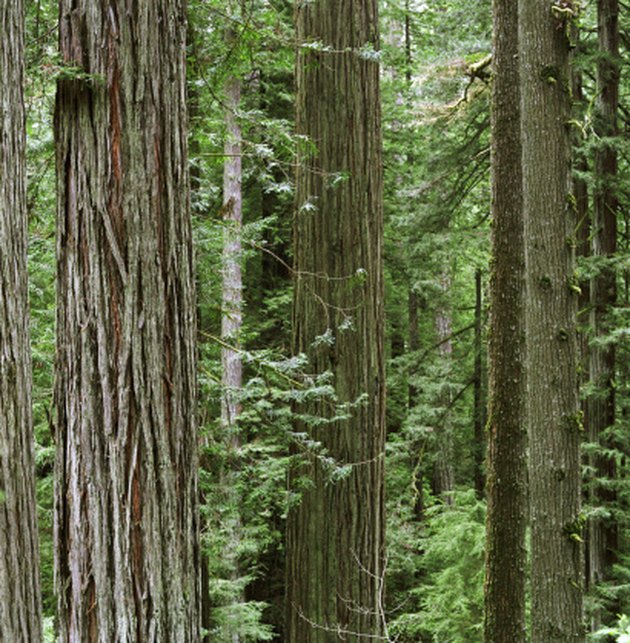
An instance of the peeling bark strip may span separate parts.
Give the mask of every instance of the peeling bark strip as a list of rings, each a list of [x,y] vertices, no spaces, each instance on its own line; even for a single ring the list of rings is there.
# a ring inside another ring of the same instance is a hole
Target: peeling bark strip
[[[0,0],[0,363],[0,641],[15,643],[38,643],[41,639],[41,618],[39,576],[39,557],[37,529],[31,403],[31,366],[29,332],[27,260],[27,234],[24,109],[23,102],[24,52],[24,16],[22,0]]]
[[[116,0],[60,0],[60,50],[67,71],[58,84],[55,120],[59,203],[57,228],[58,304],[55,400],[57,428],[55,511],[56,572],[60,642],[194,642],[200,639],[199,617],[195,353],[196,321],[186,142],[184,2],[175,0],[133,3]]]
[[[519,0],[519,54],[521,81],[523,192],[527,302],[525,307],[526,327],[527,409],[529,429],[529,465],[531,544],[532,643],[584,641],[582,614],[582,519],[580,515],[580,447],[581,437],[577,379],[577,340],[576,335],[577,289],[575,285],[573,244],[566,241],[573,238],[576,222],[571,186],[570,100],[569,30],[568,17],[551,12],[548,0]]]
[[[340,464],[353,464],[349,477],[329,484],[318,460],[312,457],[303,470],[291,472],[290,484],[300,473],[310,476],[314,486],[303,493],[300,504],[289,512],[287,538],[287,601],[286,640],[290,643],[316,643],[342,640],[356,642],[382,633],[381,599],[384,547],[383,474],[384,438],[384,395],[382,237],[382,169],[378,63],[366,51],[379,50],[377,0],[319,0],[313,3],[297,2],[297,43],[322,42],[330,51],[299,50],[297,66],[297,133],[308,136],[318,151],[302,156],[298,169],[294,232],[296,277],[294,301],[294,351],[308,354],[315,372],[331,371],[340,401],[352,402],[365,395],[365,402],[351,409],[351,419],[317,428],[298,426],[296,430],[308,430]],[[324,402],[307,404],[298,410],[320,416],[330,416],[331,411]],[[330,329],[335,343],[313,343]]]

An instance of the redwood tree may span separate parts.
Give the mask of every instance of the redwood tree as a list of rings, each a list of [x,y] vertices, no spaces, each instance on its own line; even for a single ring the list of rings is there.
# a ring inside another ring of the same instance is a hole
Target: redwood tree
[[[523,232],[523,202],[520,127],[520,101],[518,55],[518,16],[512,0],[495,0],[493,6],[493,52],[494,78],[492,98],[492,235],[493,263],[490,294],[491,304],[489,343],[489,411],[487,467],[487,496],[488,500],[486,550],[484,639],[488,643],[515,642],[525,640],[525,592],[526,570],[525,531],[527,523],[527,476],[524,371],[525,326],[524,321],[525,254]]]
[[[41,621],[38,536],[37,531],[31,400],[31,364],[29,336],[25,146],[25,117],[23,99],[24,57],[24,9],[22,0],[0,0],[0,179],[0,640],[15,643],[36,643],[41,640]]]
[[[339,640],[356,641],[381,634],[384,527],[383,502],[384,400],[381,129],[380,125],[377,0],[322,0],[297,3],[297,134],[308,137],[314,149],[302,154],[297,171],[297,190],[294,226],[295,285],[294,304],[294,350],[310,356],[309,368],[317,373],[330,372],[339,401],[350,405],[348,418],[325,422],[298,423],[297,430],[320,442],[338,465],[350,465],[347,477],[330,482],[318,455],[309,449],[300,466],[290,474],[292,490],[297,480],[306,476],[311,482],[301,486],[301,501],[289,511],[287,539],[287,603],[286,640],[292,643],[308,643]],[[332,411],[325,400],[299,405],[301,414],[331,419]]]
[[[521,123],[527,300],[525,305],[527,366],[527,410],[529,427],[531,551],[532,643],[547,643],[551,641],[579,641],[584,639],[582,615],[582,519],[580,511],[580,459],[581,425],[578,400],[576,319],[578,286],[574,271],[574,239],[576,224],[574,201],[571,191],[570,89],[571,81],[569,58],[575,7],[571,2],[551,4],[546,0],[522,0],[519,4],[519,29],[522,119]]]
[[[55,397],[57,443],[55,509],[56,582],[60,641],[143,642],[200,640],[199,620],[195,354],[196,326],[186,138],[184,1],[176,0],[130,3],[119,0],[60,0],[59,38],[63,67],[57,90],[55,121],[58,184],[57,259],[57,347]]]

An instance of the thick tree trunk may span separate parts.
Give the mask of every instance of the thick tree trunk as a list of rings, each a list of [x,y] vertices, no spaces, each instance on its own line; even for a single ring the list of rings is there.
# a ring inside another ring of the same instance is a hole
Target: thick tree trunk
[[[0,506],[0,641],[15,643],[38,643],[41,639],[41,602],[39,580],[39,555],[37,530],[31,399],[31,364],[29,330],[25,145],[25,117],[23,99],[24,59],[24,9],[22,0],[0,0],[0,184]]]
[[[58,183],[58,335],[55,394],[57,449],[55,505],[56,573],[60,642],[132,642],[199,641],[199,617],[195,354],[196,324],[186,136],[184,4],[178,0],[131,4],[118,0],[60,1],[60,47],[67,74],[59,80],[55,116]]]
[[[569,129],[571,76],[569,63],[571,18],[566,11],[554,11],[546,0],[522,0],[519,4],[519,25],[522,122],[523,167],[527,300],[525,313],[527,329],[527,413],[529,422],[531,551],[532,643],[584,640],[582,613],[582,520],[580,512],[580,457],[581,426],[578,401],[576,317],[578,289],[575,284],[573,239],[576,223],[571,190],[570,160],[571,146]]]
[[[598,96],[596,122],[597,133],[600,138],[595,154],[595,177],[592,252],[595,257],[612,258],[616,252],[618,203],[614,182],[617,172],[617,150],[609,141],[617,135],[617,116],[619,97],[619,53],[618,0],[598,0],[598,31],[600,56],[598,60],[597,79]],[[615,422],[615,346],[611,343],[603,346],[595,344],[591,347],[590,364],[590,382],[597,389],[588,402],[588,437],[590,442],[599,442],[603,448],[614,448],[614,440],[605,432]],[[594,519],[589,522],[588,541],[588,555],[589,587],[609,578],[613,563],[617,561],[618,532],[615,520],[610,517],[607,521]],[[616,303],[617,293],[615,267],[605,266],[591,282],[591,307],[590,324],[595,338],[600,338],[609,332],[609,315]],[[591,457],[596,479],[614,480],[616,473],[616,462],[614,457],[597,454]],[[599,486],[596,480],[590,498],[591,504],[609,509],[617,497],[609,485]],[[600,615],[595,615],[592,627],[599,627]]]
[[[297,37],[299,45],[320,40],[329,51],[317,52],[299,49],[297,67],[297,133],[308,136],[318,151],[302,156],[297,173],[297,198],[294,228],[295,260],[294,351],[309,354],[314,372],[331,371],[339,400],[351,404],[364,396],[364,400],[350,408],[351,418],[322,426],[297,425],[297,431],[309,431],[312,438],[321,442],[340,465],[352,465],[348,476],[336,482],[329,482],[319,458],[310,454],[289,476],[293,490],[297,479],[305,475],[313,481],[303,492],[300,503],[289,512],[287,538],[287,601],[286,640],[290,643],[316,643],[343,640],[357,642],[381,634],[384,539],[383,473],[385,417],[384,390],[382,238],[382,180],[379,84],[379,65],[365,51],[379,48],[377,0],[320,0],[314,3],[297,3]],[[301,412],[330,418],[330,405],[323,401],[300,406]],[[334,341],[315,341],[327,333]]]
[[[518,15],[512,0],[495,0],[493,6],[493,49],[494,81],[492,99],[492,234],[493,262],[490,287],[489,374],[489,407],[487,469],[487,501],[484,640],[488,643],[519,643],[525,640],[525,608],[526,562],[525,533],[528,515],[527,500],[527,440],[524,373],[525,351],[524,291],[525,283],[525,263],[520,125],[520,98],[518,56]]]

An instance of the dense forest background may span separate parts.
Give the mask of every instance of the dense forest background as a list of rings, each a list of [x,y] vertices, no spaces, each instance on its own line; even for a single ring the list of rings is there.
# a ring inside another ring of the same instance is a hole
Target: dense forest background
[[[385,344],[387,383],[385,488],[386,523],[382,641],[476,642],[483,640],[489,301],[492,226],[491,203],[492,6],[489,0],[380,0],[381,49],[364,49],[364,59],[379,62],[383,136]],[[298,158],[312,143],[295,131],[295,51],[327,51],[325,42],[300,42],[295,32],[293,3],[288,0],[189,0],[186,50],[189,160],[197,288],[201,543],[204,618],[209,642],[285,641],[285,532],[287,515],[301,494],[287,487],[288,471],[305,452],[323,461],[332,486],[349,471],[296,425],[296,406],[314,398],[335,406],[338,401],[326,373],[309,374],[308,363],[292,351],[292,309],[294,278],[293,216]],[[609,56],[625,73],[630,32],[628,5],[619,2],[619,57],[602,50],[598,14],[605,2],[584,2],[572,21],[573,113],[568,124],[573,144],[573,180],[580,218],[572,243],[579,257],[573,283],[579,294],[582,497],[581,525],[569,534],[589,545],[587,524],[597,520],[615,533],[615,545],[594,576],[584,560],[586,622],[596,641],[630,633],[630,566],[628,455],[630,448],[630,302],[629,79],[621,72],[616,131],[601,132],[598,65]],[[58,51],[57,2],[26,1],[25,98],[27,133],[27,194],[35,459],[45,640],[54,640],[57,600],[53,589],[53,539],[55,438],[52,406],[55,353],[55,232],[57,187],[53,119],[57,84],[76,72],[62,65]],[[613,252],[602,252],[596,227],[589,226],[604,179],[616,199]],[[613,279],[615,296],[594,314],[588,292],[603,275]],[[589,355],[613,350],[614,370],[605,380],[590,378]],[[611,400],[613,407],[601,432],[589,432],[591,400]],[[224,198],[236,171],[241,173],[242,220],[233,216],[233,202]],[[617,164],[615,174],[602,179],[597,160],[603,145],[615,149]],[[236,361],[242,374],[230,380],[228,363]],[[304,427],[315,426],[317,418],[299,417]],[[341,172],[330,180],[342,184],[348,178]],[[339,403],[336,414],[353,413]],[[317,342],[334,342],[324,333]],[[555,2],[561,10],[574,3]]]

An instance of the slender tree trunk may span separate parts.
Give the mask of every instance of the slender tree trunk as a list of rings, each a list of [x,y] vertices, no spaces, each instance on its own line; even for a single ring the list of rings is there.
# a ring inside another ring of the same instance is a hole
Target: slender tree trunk
[[[619,97],[619,53],[618,0],[598,0],[598,21],[599,55],[597,71],[598,96],[596,122],[596,130],[600,140],[595,152],[594,214],[592,240],[594,257],[613,258],[616,252],[618,203],[614,182],[617,172],[617,150],[610,142],[617,134],[617,116]],[[614,448],[615,440],[605,432],[615,423],[615,345],[610,343],[604,346],[595,344],[591,347],[590,368],[590,382],[597,390],[590,398],[588,408],[589,426],[589,442],[599,442],[603,448]],[[589,585],[593,586],[609,578],[613,564],[617,561],[618,533],[616,521],[610,518],[606,520],[593,519],[589,523],[588,554]],[[595,339],[600,338],[609,332],[609,315],[617,300],[616,272],[614,266],[604,266],[591,283],[591,326]],[[614,480],[616,476],[616,462],[614,457],[596,453],[591,459],[596,478],[590,500],[592,504],[610,509],[617,497],[610,485],[598,485],[599,479]],[[600,615],[595,615],[592,625],[596,629],[600,623]]]
[[[577,221],[576,253],[578,257],[588,257],[592,254],[590,248],[591,242],[591,215],[589,209],[589,196],[587,182],[585,176],[589,170],[587,157],[583,147],[582,133],[575,131],[574,136],[574,161],[573,192]],[[588,279],[584,278],[579,283],[580,293],[578,297],[578,315],[580,370],[581,375],[580,385],[587,383],[589,378],[589,366],[590,352],[588,332],[590,297],[590,284]],[[578,112],[577,117],[582,120],[585,106],[582,85],[582,77],[580,71],[575,69],[572,74],[574,104]],[[585,400],[581,400],[581,407],[584,427],[588,432],[588,405]]]
[[[41,608],[38,537],[37,530],[31,398],[31,363],[29,329],[25,144],[25,118],[23,98],[24,63],[24,9],[22,0],[0,0],[0,179],[0,505],[0,640],[13,643],[38,643],[41,639]]]
[[[198,41],[200,34],[191,21],[187,21],[187,43],[189,54],[187,65],[188,88],[187,95],[187,110],[190,128],[194,133],[196,120],[200,115],[200,94],[195,82],[202,76],[199,67],[199,52]],[[207,551],[200,547],[200,620],[202,630],[209,632],[211,628],[211,610],[209,557]],[[199,157],[201,149],[198,137],[192,136],[189,140],[189,169],[191,200],[191,208],[193,215],[202,215],[202,212],[195,212],[195,196],[199,193],[202,183],[202,174],[199,162],[195,162]],[[197,346],[208,340],[203,332],[209,330],[204,328],[200,311],[200,288],[197,288]],[[204,533],[206,526],[206,518],[201,514],[200,519],[200,533]],[[199,503],[202,508],[205,503],[205,496],[203,491],[200,487],[199,494]],[[198,421],[200,428],[205,424],[202,411]],[[211,643],[210,633],[203,637],[203,643]],[[203,457],[199,459],[200,472],[204,467]],[[195,285],[199,284],[198,274]]]
[[[412,443],[410,455],[410,463],[413,474],[413,482],[415,498],[414,503],[414,517],[419,523],[424,520],[425,507],[424,498],[424,441],[419,439]],[[420,348],[420,344],[418,311],[420,304],[420,298],[416,292],[410,288],[408,298],[409,346],[409,353],[416,355]],[[417,388],[411,380],[408,386],[408,402],[410,412],[417,402],[418,394]],[[410,378],[413,378],[414,373],[410,371]]]
[[[56,578],[60,642],[143,643],[199,640],[199,554],[196,434],[196,317],[186,138],[184,5],[177,0],[130,4],[117,0],[60,0],[60,44],[62,61],[70,69],[58,82],[55,122],[59,203],[57,245],[58,275],[57,357],[55,393],[57,449],[55,505]]]
[[[485,490],[484,459],[485,441],[484,437],[485,415],[484,390],[483,352],[482,338],[482,307],[483,303],[482,286],[482,272],[478,269],[475,273],[475,290],[476,294],[475,303],[474,336],[474,403],[473,407],[474,451],[474,461],[475,467],[474,471],[475,487],[478,497],[483,499]]]
[[[526,563],[525,534],[528,516],[524,362],[525,358],[525,327],[524,316],[525,260],[520,126],[520,94],[518,56],[518,14],[512,0],[493,0],[493,53],[494,75],[491,122],[492,134],[492,236],[493,264],[490,287],[489,376],[489,409],[487,463],[487,499],[484,640],[488,643],[519,643],[526,640],[525,611]]]
[[[321,427],[298,424],[297,431],[309,431],[311,438],[321,442],[338,464],[351,466],[348,476],[330,483],[317,455],[303,456],[303,465],[290,472],[291,489],[304,474],[312,480],[312,486],[303,490],[300,503],[289,511],[287,530],[287,601],[286,640],[290,643],[319,643],[343,640],[356,642],[382,634],[382,595],[384,543],[384,503],[383,482],[385,388],[383,332],[382,217],[382,179],[379,83],[379,64],[359,51],[367,46],[379,49],[377,0],[320,0],[314,3],[297,3],[297,43],[317,40],[333,50],[329,52],[298,50],[297,75],[297,133],[310,137],[318,152],[302,156],[298,169],[294,241],[295,246],[294,349],[311,357],[310,368],[319,373],[330,371],[340,401],[350,403],[365,398],[350,409],[351,417]],[[330,406],[323,401],[299,406],[299,412],[330,418]],[[334,342],[315,342],[328,331]]]
[[[222,339],[224,343],[222,350],[223,384],[224,392],[222,400],[221,413],[222,422],[229,435],[230,449],[234,450],[240,447],[237,427],[237,419],[240,412],[239,396],[242,385],[242,361],[239,348],[242,323],[242,285],[241,262],[242,244],[241,240],[242,218],[242,209],[241,130],[237,115],[240,104],[240,79],[230,78],[226,84],[226,132],[223,195],[223,215],[224,225],[223,252],[223,282]]]
[[[438,350],[440,362],[446,385],[439,397],[438,406],[444,409],[441,415],[440,425],[435,427],[436,435],[436,445],[435,462],[433,476],[433,490],[435,495],[443,498],[448,504],[452,502],[451,492],[454,487],[454,477],[453,462],[454,456],[453,431],[450,418],[451,414],[452,396],[450,386],[453,346],[450,338],[452,334],[452,325],[451,312],[446,304],[440,306],[435,315],[435,325],[438,342]],[[444,297],[447,297],[451,286],[451,277],[446,271],[441,274],[441,289]]]
[[[229,540],[227,554],[234,582],[239,577],[239,553],[241,542],[240,506],[237,488],[238,455],[241,445],[238,421],[240,410],[239,398],[242,386],[242,362],[240,350],[240,341],[242,322],[242,276],[241,272],[242,184],[241,156],[242,138],[238,115],[241,93],[241,84],[238,78],[230,77],[226,83],[225,92],[226,99],[225,112],[226,131],[223,192],[223,206],[224,234],[223,239],[222,342],[222,375],[223,393],[221,409],[221,420],[227,436],[228,462],[232,469],[225,472],[223,483],[229,496],[229,504],[233,509],[229,521]],[[233,631],[230,636],[232,643],[237,643],[240,639],[238,633]],[[236,600],[243,601],[243,595],[238,595]]]
[[[240,107],[241,84],[238,78],[232,77],[227,81],[225,90],[226,100],[225,112],[226,134],[223,185],[223,215],[224,225],[223,252],[223,282],[222,339],[224,343],[222,350],[223,395],[221,410],[222,423],[227,429],[230,437],[231,447],[238,449],[239,445],[236,423],[240,410],[239,397],[242,384],[242,361],[239,348],[242,323],[242,285],[241,262],[242,244],[241,240],[242,218],[242,207],[241,130],[237,114]]]
[[[413,474],[414,500],[414,516],[417,522],[423,522],[425,514],[424,489],[425,467],[424,457],[425,453],[424,439],[412,442],[410,457]],[[424,301],[410,285],[408,296],[408,332],[409,352],[413,354],[420,350],[419,318],[419,308],[424,309]],[[405,78],[409,104],[412,105],[412,45],[410,0],[405,0],[404,36],[405,56]],[[418,399],[418,388],[413,382],[414,373],[412,369],[409,374],[410,382],[408,386],[408,404],[410,412],[416,404]],[[411,167],[414,162],[414,143],[411,139],[407,155],[407,162]]]
[[[420,298],[416,292],[410,288],[408,295],[408,340],[409,352],[412,353],[419,351],[420,347],[419,322],[418,312],[420,305]],[[408,386],[408,404],[411,409],[417,402],[418,391],[416,386],[411,382]]]
[[[571,193],[570,157],[570,68],[569,63],[571,18],[566,12],[554,11],[546,0],[522,0],[519,4],[519,26],[522,122],[523,170],[527,300],[525,311],[527,330],[527,411],[529,427],[531,551],[532,643],[584,641],[582,614],[582,519],[580,511],[580,456],[581,426],[578,401],[576,317],[578,288],[575,282],[573,239],[576,222]]]

